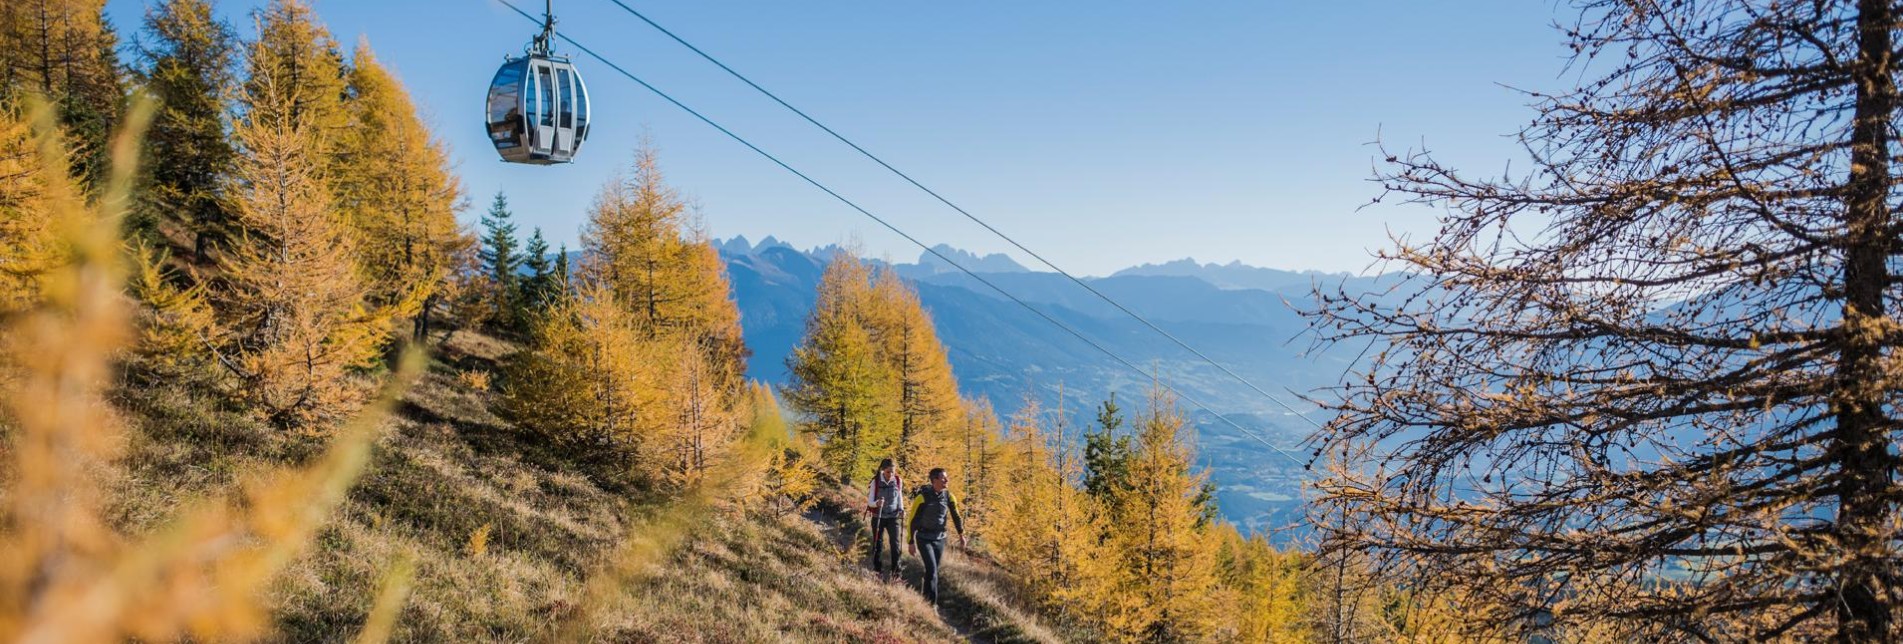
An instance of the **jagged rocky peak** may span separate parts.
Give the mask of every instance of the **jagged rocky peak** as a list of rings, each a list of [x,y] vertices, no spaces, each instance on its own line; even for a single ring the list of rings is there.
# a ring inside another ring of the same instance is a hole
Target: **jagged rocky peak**
[[[933,252],[921,252],[918,264],[934,273],[954,272],[959,269],[940,259],[939,254],[973,272],[980,273],[1012,273],[1029,272],[1029,270],[1005,254],[997,253],[982,256],[944,244],[933,246]]]
[[[772,248],[793,248],[790,244],[780,240],[771,235],[766,236],[755,245],[744,235],[737,235],[728,240],[714,239],[710,243],[716,250],[724,254],[739,256],[756,254]]]

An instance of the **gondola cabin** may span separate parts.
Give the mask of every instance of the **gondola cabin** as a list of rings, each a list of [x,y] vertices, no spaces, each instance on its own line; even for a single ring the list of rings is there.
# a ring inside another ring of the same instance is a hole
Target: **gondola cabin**
[[[486,119],[489,138],[505,162],[543,165],[570,162],[587,136],[590,116],[587,90],[580,75],[566,58],[533,52],[520,57],[511,57],[497,70],[488,90]]]

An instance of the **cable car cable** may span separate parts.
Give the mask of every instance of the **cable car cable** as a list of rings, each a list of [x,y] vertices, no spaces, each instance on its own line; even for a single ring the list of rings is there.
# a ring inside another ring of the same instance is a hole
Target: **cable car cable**
[[[1005,290],[887,221],[735,133],[568,36],[558,32],[557,37],[715,129],[856,211],[862,214],[942,260],[1048,322],[1139,374],[1151,377],[1153,382],[1252,438],[1297,465],[1308,467],[1305,462],[1230,419],[1216,412],[1198,399],[1188,395],[1048,314]],[[534,17],[523,11],[508,0],[496,0],[532,22]]]
[[[798,108],[631,7],[620,0],[607,0],[617,6],[803,119],[920,190],[1012,245],[1175,344],[1319,429],[1324,429],[1320,423],[1304,415],[1277,397],[1140,315],[948,199]]]

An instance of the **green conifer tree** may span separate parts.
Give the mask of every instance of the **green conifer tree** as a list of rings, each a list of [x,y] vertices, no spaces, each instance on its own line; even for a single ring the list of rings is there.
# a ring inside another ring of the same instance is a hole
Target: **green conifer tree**
[[[513,332],[520,330],[522,322],[523,292],[519,271],[523,264],[523,258],[517,248],[516,228],[505,193],[498,191],[490,207],[481,220],[484,231],[479,252],[483,272],[488,278],[488,291],[493,300],[491,322],[496,328]]]
[[[1083,477],[1083,487],[1088,494],[1100,500],[1108,500],[1128,485],[1129,468],[1133,450],[1131,436],[1118,434],[1125,421],[1113,392],[1099,407],[1097,418],[1098,431],[1088,432],[1085,437],[1085,469]]]
[[[569,258],[569,253],[564,242],[559,247],[556,258],[552,291],[555,296],[565,296],[573,291],[572,281],[572,273]]]
[[[167,0],[146,11],[143,39],[138,42],[138,73],[141,84],[158,102],[158,109],[146,139],[146,181],[135,225],[152,235],[164,219],[187,238],[195,261],[205,261],[208,246],[221,242],[230,229],[230,208],[221,189],[232,171],[235,156],[227,123],[237,50],[237,40],[228,24],[217,18],[210,0]]]
[[[527,268],[529,274],[518,280],[518,300],[528,312],[541,312],[558,294],[555,288],[556,280],[556,268],[550,258],[550,249],[539,227],[534,229],[522,252],[522,265]]]

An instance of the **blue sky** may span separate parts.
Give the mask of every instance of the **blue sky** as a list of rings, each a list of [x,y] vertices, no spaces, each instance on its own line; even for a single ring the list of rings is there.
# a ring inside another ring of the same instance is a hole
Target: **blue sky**
[[[1508,136],[1530,117],[1525,98],[1501,85],[1549,90],[1566,85],[1564,48],[1551,23],[1572,18],[1569,7],[1521,0],[1408,1],[978,2],[623,0],[1066,268],[1088,274],[1189,256],[1279,268],[1361,271],[1392,233],[1421,235],[1433,230],[1435,211],[1417,206],[1362,206],[1379,191],[1370,178],[1377,134],[1396,149],[1426,145],[1461,168],[1497,174],[1517,152]],[[500,163],[481,132],[480,108],[486,83],[505,53],[518,52],[536,28],[494,0],[315,0],[314,6],[346,50],[363,37],[405,83],[450,150],[470,196],[462,219],[472,225],[498,188],[510,194],[519,221],[571,246],[598,187],[624,167],[643,132],[657,142],[669,180],[699,205],[709,233],[780,237],[802,247],[856,240],[869,254],[910,261],[917,249],[592,60],[579,59],[595,102],[596,128],[576,164],[541,168]],[[923,239],[982,252],[1006,252],[1009,246],[801,121],[604,0],[557,0],[561,30]],[[148,0],[108,0],[108,14],[124,36],[135,31]],[[218,7],[247,38],[257,0],[220,0]]]

